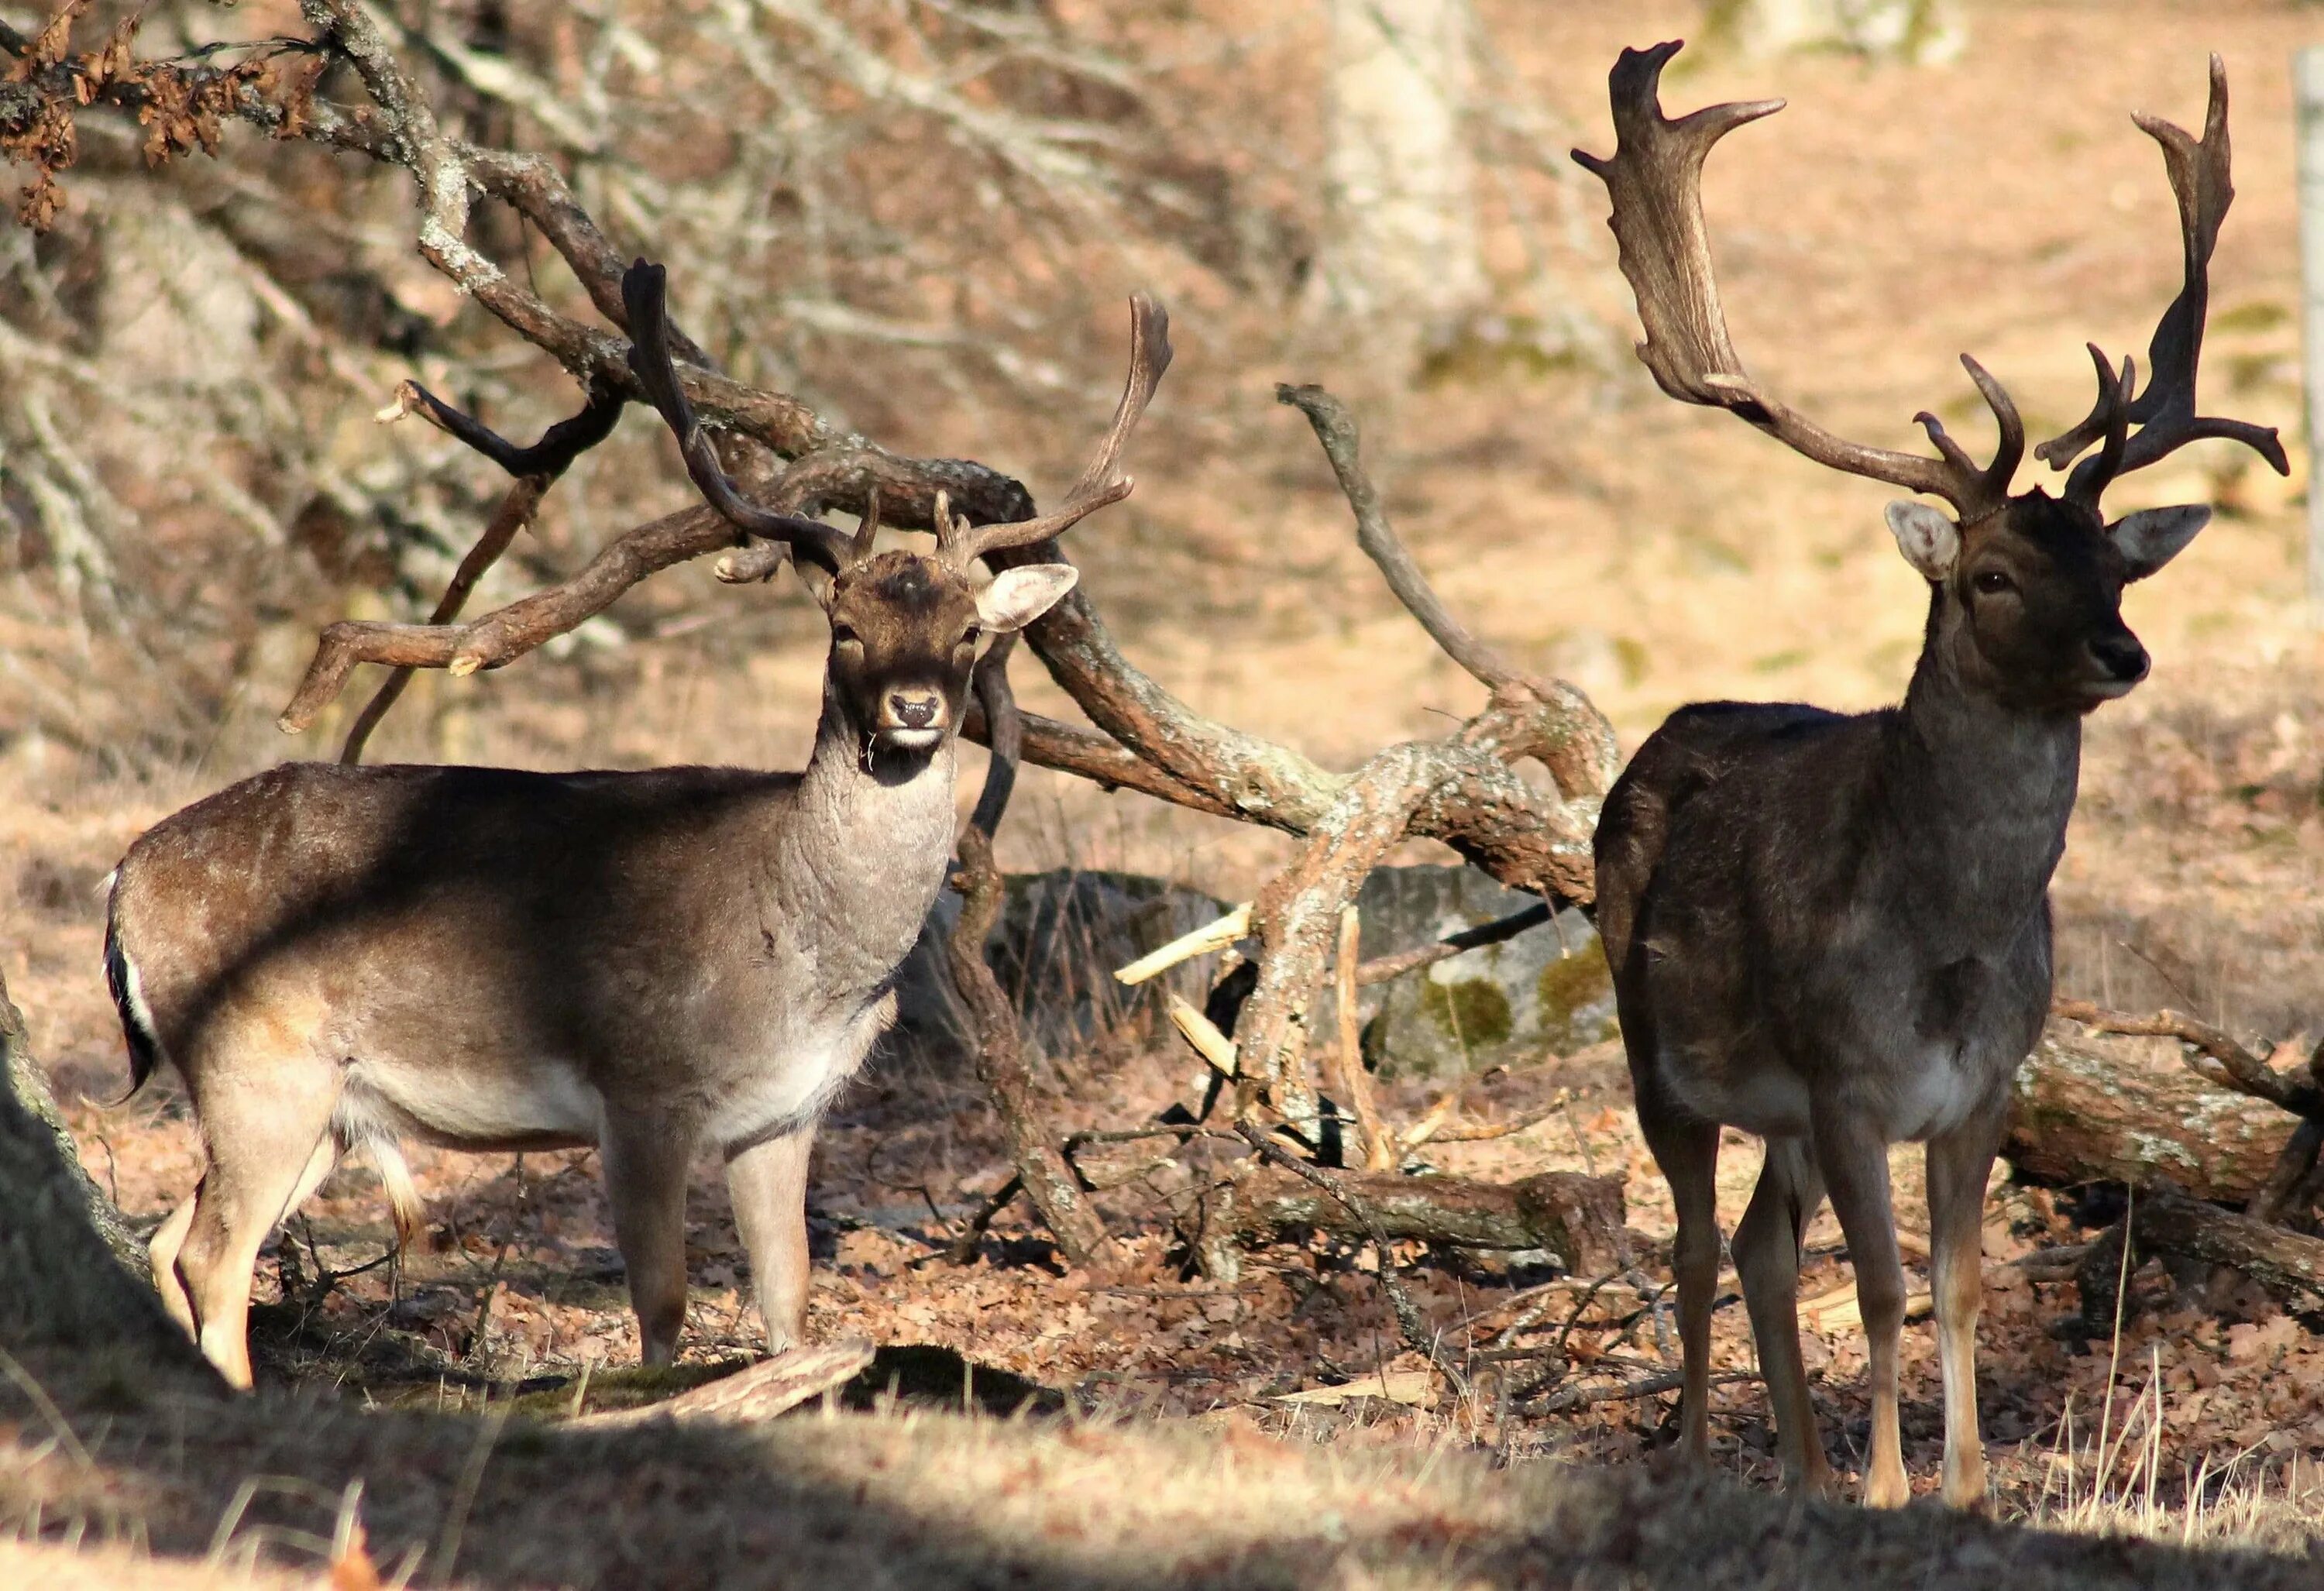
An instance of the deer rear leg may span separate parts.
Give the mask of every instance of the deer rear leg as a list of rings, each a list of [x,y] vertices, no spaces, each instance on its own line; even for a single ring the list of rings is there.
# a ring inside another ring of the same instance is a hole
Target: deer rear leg
[[[762,1318],[770,1353],[779,1353],[802,1340],[810,1282],[810,1265],[806,1216],[806,1195],[814,1131],[812,1126],[754,1144],[731,1154],[727,1174],[736,1222],[749,1255],[753,1288]]]
[[[174,1237],[173,1269],[202,1351],[232,1385],[247,1390],[253,1380],[247,1344],[247,1313],[254,1268],[266,1237],[319,1183],[336,1161],[337,1146],[328,1121],[338,1091],[336,1068],[311,1071],[276,1070],[252,1075],[230,1087],[198,1089],[195,1105],[210,1162],[188,1204],[171,1217],[154,1240],[157,1265],[165,1237]]]
[[[602,1145],[602,1159],[617,1243],[626,1268],[628,1289],[640,1327],[642,1364],[663,1366],[672,1362],[683,1324],[687,1294],[685,1240],[687,1173],[693,1146],[693,1136],[662,1121],[644,1121],[609,1127]]]
[[[1681,1412],[1681,1451],[1691,1459],[1708,1462],[1708,1403],[1711,1328],[1720,1260],[1720,1236],[1714,1207],[1720,1127],[1684,1115],[1654,1099],[1642,1089],[1637,1100],[1641,1131],[1673,1194],[1676,1220],[1674,1256],[1683,1376]]]
[[[1977,1323],[1981,1309],[1981,1237],[1986,1187],[2003,1128],[1998,1114],[1975,1119],[1953,1132],[1931,1138],[1926,1150],[1926,1183],[1931,1219],[1932,1276],[1945,1400],[1945,1441],[1941,1496],[1952,1507],[1981,1507],[1987,1497],[1986,1466],[1978,1424],[1974,1369]]]
[[[1772,1408],[1787,1480],[1797,1489],[1815,1494],[1831,1494],[1837,1486],[1820,1437],[1801,1348],[1796,1311],[1799,1261],[1806,1228],[1824,1200],[1823,1182],[1803,1140],[1779,1137],[1766,1139],[1765,1162],[1752,1200],[1734,1235],[1733,1252]]]
[[[1872,1407],[1871,1440],[1862,1498],[1870,1506],[1896,1507],[1909,1501],[1910,1487],[1902,1461],[1898,1412],[1898,1354],[1904,1301],[1904,1285],[1894,1221],[1886,1141],[1877,1128],[1856,1111],[1824,1110],[1814,1116],[1814,1153],[1848,1244],[1868,1345],[1868,1386]]]

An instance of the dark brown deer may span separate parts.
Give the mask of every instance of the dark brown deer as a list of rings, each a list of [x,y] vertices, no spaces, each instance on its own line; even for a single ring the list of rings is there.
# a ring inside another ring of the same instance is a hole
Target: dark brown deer
[[[1668,44],[1624,52],[1609,77],[1618,153],[1574,158],[1609,185],[1619,254],[1647,334],[1639,354],[1671,397],[1728,409],[1818,463],[1945,500],[1953,511],[1901,501],[1886,516],[1903,555],[1930,583],[1924,645],[1902,706],[1850,717],[1797,704],[1707,704],[1681,709],[1646,742],[1606,801],[1596,840],[1599,924],[1613,973],[1641,1128],[1674,1194],[1684,1451],[1706,1455],[1708,1347],[1720,1252],[1713,1182],[1722,1123],[1762,1136],[1766,1163],[1732,1246],[1789,1476],[1812,1491],[1831,1488],[1796,1335],[1796,1274],[1803,1229],[1829,1194],[1849,1245],[1867,1334],[1873,1423],[1864,1500],[1888,1506],[1907,1499],[1897,1419],[1897,1346],[1905,1295],[1891,1206],[1888,1145],[1925,1142],[1932,1277],[1945,1396],[1944,1498],[1969,1506],[1986,1494],[1973,1376],[1983,1196],[2001,1135],[2010,1078],[2038,1036],[2052,992],[2048,887],[2076,795],[2082,716],[2144,677],[2150,659],[2118,612],[2123,585],[2159,570],[2209,520],[2205,507],[2155,508],[2107,522],[2098,506],[2108,483],[2200,437],[2236,439],[2288,470],[2273,429],[2198,415],[2194,396],[2210,254],[2231,197],[2225,71],[2215,55],[2204,138],[2146,115],[2136,122],[2161,144],[2181,218],[2185,284],[2153,335],[2144,391],[2128,357],[2117,373],[2094,346],[2100,395],[2088,419],[2035,452],[2069,477],[2063,498],[2010,489],[2024,445],[2019,416],[2001,384],[1963,356],[2000,432],[1997,452],[1982,468],[1924,412],[1935,459],[1844,441],[1774,400],[1748,376],[1728,338],[1702,219],[1699,173],[1712,143],[1783,102],[1719,105],[1667,121],[1656,93]]]
[[[940,890],[954,841],[954,743],[982,638],[1022,628],[1071,590],[1076,572],[1063,563],[1022,565],[980,582],[971,566],[981,555],[1045,542],[1130,489],[1115,463],[1169,361],[1166,317],[1151,299],[1134,300],[1131,373],[1111,430],[1063,509],[1041,519],[972,528],[936,500],[935,555],[875,548],[877,499],[854,534],[754,505],[728,479],[687,406],[671,363],[661,268],[639,262],[623,280],[635,376],[676,433],[698,488],[742,532],[788,544],[828,613],[832,632],[816,748],[803,774],[702,768],[556,774],[471,768],[283,765],[167,818],[132,846],[113,886],[106,957],[139,1083],[165,1058],[185,1077],[208,1159],[199,1184],[152,1239],[153,1273],[168,1306],[231,1382],[250,1384],[244,1320],[254,1265],[266,1236],[353,1146],[373,1153],[406,1231],[419,1210],[397,1145],[408,1136],[469,1151],[598,1146],[647,1363],[668,1362],[684,1323],[687,1167],[706,1139],[722,1151],[770,1347],[798,1335],[809,1286],[804,1196],[815,1126],[893,1016],[891,982]]]

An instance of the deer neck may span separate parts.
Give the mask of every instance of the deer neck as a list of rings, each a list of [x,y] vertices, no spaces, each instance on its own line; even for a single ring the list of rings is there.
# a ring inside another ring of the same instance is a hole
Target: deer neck
[[[813,924],[817,978],[835,995],[881,986],[910,949],[943,885],[954,841],[955,740],[949,736],[927,752],[869,751],[867,739],[836,700],[827,693],[813,754],[772,840],[769,884],[761,898],[762,925],[771,942],[798,939],[801,924]]]
[[[1912,883],[1926,913],[1992,927],[2039,908],[2061,853],[2078,787],[2081,724],[2072,713],[2036,713],[2007,705],[1964,680],[1932,612],[1930,634],[1886,748],[1886,789]]]

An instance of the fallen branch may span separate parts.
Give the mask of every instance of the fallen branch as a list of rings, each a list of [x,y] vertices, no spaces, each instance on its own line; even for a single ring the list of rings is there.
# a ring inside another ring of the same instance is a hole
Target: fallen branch
[[[1440,1356],[1441,1346],[1398,1277],[1389,1237],[1380,1219],[1358,1192],[1344,1185],[1340,1178],[1296,1158],[1271,1142],[1255,1124],[1242,1121],[1236,1129],[1263,1160],[1288,1173],[1321,1192],[1347,1214],[1371,1241],[1377,1257],[1379,1277],[1406,1345],[1438,1364],[1458,1386],[1466,1384],[1463,1377]]]
[[[851,1381],[874,1360],[874,1347],[867,1338],[845,1338],[834,1342],[792,1347],[742,1370],[659,1402],[632,1408],[582,1415],[565,1422],[569,1429],[596,1430],[628,1429],[657,1422],[703,1420],[738,1421],[770,1420]]]
[[[1570,1271],[1618,1269],[1624,1263],[1626,1210],[1621,1179],[1552,1171],[1505,1185],[1457,1178],[1342,1171],[1331,1173],[1335,1189],[1360,1200],[1385,1237],[1492,1250],[1546,1250],[1556,1254]],[[1207,1214],[1210,1224],[1233,1235],[1271,1241],[1290,1230],[1319,1230],[1358,1242],[1372,1238],[1370,1225],[1351,1219],[1342,1206],[1305,1179],[1277,1169],[1254,1168],[1222,1190]]]
[[[1655,1373],[1635,1381],[1604,1387],[1566,1387],[1545,1398],[1518,1405],[1515,1412],[1526,1415],[1545,1415],[1565,1412],[1602,1402],[1639,1399],[1682,1389],[1684,1372],[1674,1370]],[[1733,1371],[1711,1374],[1706,1384],[1713,1386],[1757,1382],[1761,1379],[1757,1372]]]

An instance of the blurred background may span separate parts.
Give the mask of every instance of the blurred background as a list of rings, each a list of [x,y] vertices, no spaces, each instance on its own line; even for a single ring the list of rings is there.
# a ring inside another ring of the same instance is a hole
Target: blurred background
[[[1179,358],[1132,455],[1138,495],[1074,532],[1073,556],[1133,658],[1202,711],[1343,767],[1480,703],[1378,584],[1305,424],[1271,400],[1277,380],[1320,381],[1354,401],[1397,525],[1454,606],[1499,645],[1587,690],[1633,746],[1675,704],[1709,696],[1793,697],[1861,708],[1897,698],[1916,653],[1924,601],[1878,520],[1884,488],[1821,471],[1725,416],[1671,403],[1639,368],[1600,188],[1564,152],[1611,147],[1603,74],[1620,45],[1685,36],[1666,102],[1784,96],[1792,108],[1720,145],[1704,189],[1736,344],[1771,391],[1851,437],[1912,447],[1925,407],[1983,451],[1989,424],[1954,358],[1970,349],[2015,393],[2037,437],[2079,418],[2091,397],[2085,340],[2139,354],[2180,279],[2176,215],[2138,108],[2200,126],[2208,51],[2225,54],[2233,85],[2238,198],[2214,263],[2206,405],[2284,428],[2296,464],[2288,483],[2216,443],[2127,481],[2108,506],[2212,501],[2215,526],[2126,612],[2157,658],[2153,681],[2095,719],[2081,812],[2061,881],[2062,986],[2124,1007],[2170,1004],[2279,1031],[2308,1023],[2323,952],[2317,654],[2305,615],[2292,51],[2324,39],[2324,7],[2139,0],[603,0],[555,7],[398,0],[383,5],[453,131],[552,157],[619,247],[668,261],[686,324],[734,375],[783,388],[897,450],[981,458],[1054,495],[1104,422],[1119,377],[1130,290],[1150,287],[1171,306]],[[0,897],[27,925],[0,951],[44,1055],[111,1073],[119,1044],[97,973],[98,880],[134,834],[178,805],[285,756],[329,756],[369,680],[300,740],[272,727],[323,624],[337,617],[423,617],[501,490],[493,468],[432,429],[371,419],[406,375],[524,437],[576,405],[570,382],[421,262],[402,173],[229,128],[217,152],[148,170],[138,127],[90,115],[52,227],[0,231]],[[793,766],[807,755],[826,631],[795,584],[727,589],[692,567],[653,579],[579,632],[496,675],[419,678],[371,756],[569,768],[707,760]],[[1029,769],[1002,841],[1009,867],[1127,866],[1240,899],[1287,855],[1288,841]],[[692,501],[667,437],[639,411],[570,474],[471,612],[570,572],[620,529]],[[140,52],[304,31],[287,0],[148,5]],[[571,314],[590,313],[551,249],[504,209],[483,206],[472,242]],[[1028,706],[1071,716],[1028,656],[1013,671]],[[125,8],[99,3],[79,30],[95,41]]]

